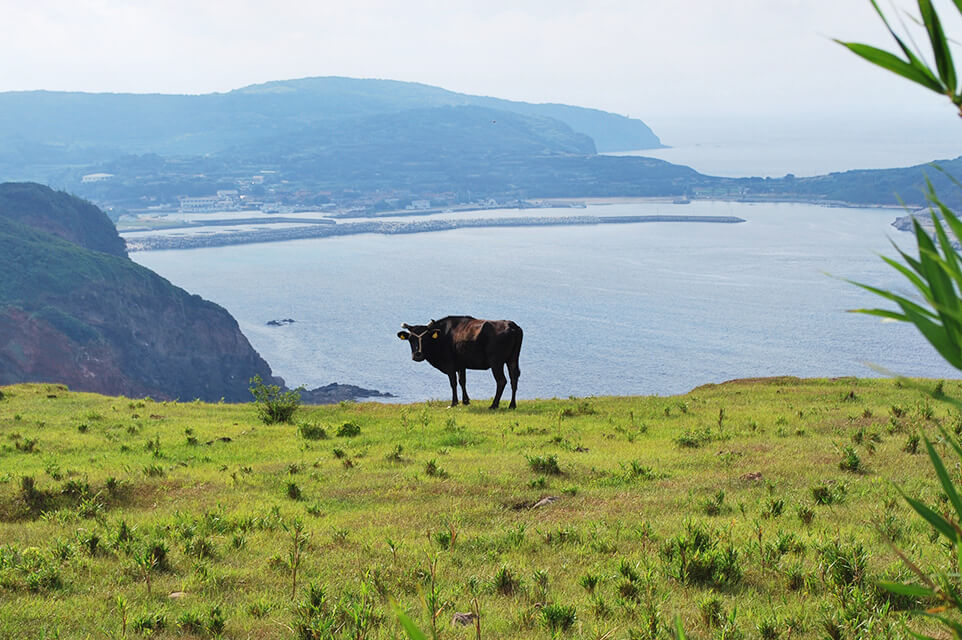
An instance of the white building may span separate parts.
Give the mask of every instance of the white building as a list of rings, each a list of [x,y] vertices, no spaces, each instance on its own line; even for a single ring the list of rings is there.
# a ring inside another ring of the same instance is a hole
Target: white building
[[[212,212],[222,209],[223,200],[217,196],[208,196],[204,197],[180,197],[180,212]]]
[[[81,178],[82,183],[90,183],[106,181],[114,177],[114,174],[106,173],[94,173],[85,175]]]
[[[414,200],[411,204],[406,207],[406,209],[415,210],[424,210],[429,209],[431,204],[429,200],[425,200]]]

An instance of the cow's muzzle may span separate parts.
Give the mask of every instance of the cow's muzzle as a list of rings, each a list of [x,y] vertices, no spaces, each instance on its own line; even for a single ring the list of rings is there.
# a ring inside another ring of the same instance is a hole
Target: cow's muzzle
[[[419,362],[424,360],[425,356],[421,352],[417,352],[412,354],[412,359],[415,361]]]

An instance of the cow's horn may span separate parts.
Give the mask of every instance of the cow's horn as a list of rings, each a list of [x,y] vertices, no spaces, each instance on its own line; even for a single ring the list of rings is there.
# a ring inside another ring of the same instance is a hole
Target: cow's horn
[[[402,328],[409,330],[411,329],[411,326],[406,323],[403,323],[401,324]]]

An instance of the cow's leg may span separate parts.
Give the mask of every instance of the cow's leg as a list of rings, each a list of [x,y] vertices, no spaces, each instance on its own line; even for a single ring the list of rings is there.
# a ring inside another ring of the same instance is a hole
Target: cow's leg
[[[508,371],[510,378],[511,387],[512,393],[509,408],[512,409],[516,408],[516,395],[519,377],[520,377],[520,368],[518,362],[508,362]]]
[[[502,362],[492,366],[492,372],[495,378],[497,384],[496,393],[489,409],[497,409],[499,406],[500,400],[507,383],[507,379],[504,373],[504,365]]]
[[[470,402],[466,388],[466,368],[461,368],[458,372],[460,380],[460,384],[462,392],[462,403],[469,406]]]
[[[452,399],[451,406],[453,407],[458,405],[457,384],[456,370],[452,369],[448,374],[450,384],[452,392]]]

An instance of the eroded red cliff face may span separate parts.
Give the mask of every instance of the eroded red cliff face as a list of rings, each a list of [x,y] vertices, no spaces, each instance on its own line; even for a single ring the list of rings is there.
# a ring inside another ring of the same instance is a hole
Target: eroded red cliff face
[[[73,389],[103,393],[118,392],[125,396],[147,395],[144,389],[126,378],[116,365],[114,355],[106,344],[91,345],[87,348],[79,348],[70,338],[47,322],[18,309],[6,309],[0,316],[0,384],[9,384],[25,381],[43,381],[64,383]]]
[[[4,207],[11,197],[0,184],[0,255],[17,257],[0,263],[0,384],[33,381],[60,382],[73,389],[133,397],[148,395],[157,398],[250,401],[249,380],[257,374],[266,381],[274,380],[269,365],[256,353],[227,310],[170,284],[167,280],[129,260],[124,252],[96,250],[76,244],[86,236],[71,232],[69,244],[62,233],[50,234],[51,229],[97,229],[95,246],[114,246],[104,239],[102,220],[71,220],[71,216],[107,216],[88,203],[38,211],[35,228],[23,207],[44,207],[63,198],[49,196],[47,187],[32,185],[40,194],[21,200],[17,216],[4,216]],[[23,194],[24,185],[15,185],[14,195]]]

